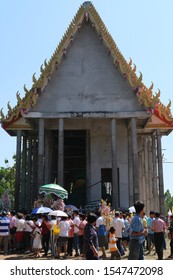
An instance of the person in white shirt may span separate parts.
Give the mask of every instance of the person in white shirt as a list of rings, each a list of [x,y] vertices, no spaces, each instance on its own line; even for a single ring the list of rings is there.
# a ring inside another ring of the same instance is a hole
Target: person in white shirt
[[[16,226],[16,250],[19,251],[20,251],[24,249],[24,227],[25,221],[23,217],[23,214],[21,213],[17,213]]]
[[[31,238],[32,228],[30,228],[34,226],[33,220],[32,222],[31,218],[29,214],[27,216],[26,214],[24,225],[24,231],[25,229],[24,236],[24,245],[25,253],[29,253],[30,252],[32,247],[31,244]]]
[[[125,254],[124,250],[122,246],[122,233],[124,229],[125,228],[124,223],[120,218],[120,216],[119,218],[120,214],[119,211],[116,211],[115,214],[115,218],[112,223],[112,225],[115,229],[116,232],[115,233],[116,238],[118,239],[117,242],[117,246],[119,251],[121,255],[121,256]]]
[[[78,228],[80,223],[79,212],[78,210],[74,210],[73,214],[74,216],[73,222],[74,230],[74,243],[75,253],[76,253],[75,255],[76,257],[79,256],[79,251],[78,253],[79,245],[78,243],[79,239],[79,235],[78,237],[79,232],[79,228]]]
[[[60,231],[59,236],[57,240],[57,258],[59,258],[60,257],[61,247],[64,247],[64,258],[66,258],[67,251],[68,237],[68,233],[70,229],[70,224],[68,220],[67,222],[67,217],[61,217],[61,222],[57,221],[57,228],[60,228]]]

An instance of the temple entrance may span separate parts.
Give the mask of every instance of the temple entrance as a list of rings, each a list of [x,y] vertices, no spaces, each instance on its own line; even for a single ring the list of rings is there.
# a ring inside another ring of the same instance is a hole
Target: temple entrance
[[[68,191],[69,196],[67,200],[65,200],[65,204],[72,204],[78,207],[85,205],[86,191],[86,130],[65,130],[64,133],[64,183],[63,187]],[[56,181],[58,174],[57,175],[58,165],[58,161],[57,157],[58,153],[58,132],[56,131],[53,135],[53,140],[51,162],[51,170],[50,174],[51,182]]]
[[[106,201],[112,205],[112,169],[110,168],[102,168],[101,171],[102,188],[102,199],[106,200]],[[119,168],[117,168],[118,178],[118,194],[120,193],[119,190]],[[120,206],[120,198],[118,195],[118,202]]]
[[[73,204],[78,207],[82,207],[85,203],[86,183],[86,131],[84,130],[66,130],[64,136],[64,185],[65,189],[67,189],[69,196],[68,200],[66,200],[66,204]]]

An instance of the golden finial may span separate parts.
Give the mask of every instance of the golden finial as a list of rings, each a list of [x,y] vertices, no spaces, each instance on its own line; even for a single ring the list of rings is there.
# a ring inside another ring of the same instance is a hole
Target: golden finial
[[[35,77],[36,73],[34,73],[32,77],[33,84],[34,83],[38,82],[37,81]]]
[[[160,97],[160,92],[161,94],[160,89],[158,89],[158,93],[156,95],[159,99]]]
[[[167,109],[170,109],[171,107],[171,100],[169,100],[169,102],[167,106]]]
[[[19,91],[17,91],[16,96],[18,102],[19,104],[21,100]]]
[[[46,68],[48,64],[47,63],[47,58],[46,60],[45,58],[44,63],[45,68]]]
[[[8,111],[9,115],[12,111],[12,109],[10,105],[10,100],[7,104]]]
[[[24,84],[24,87],[23,87],[26,94],[29,92],[27,88],[26,89],[26,84]]]
[[[132,65],[132,61],[131,57],[128,65],[130,68]]]
[[[43,65],[43,63],[40,68],[40,72],[43,73],[44,70]]]
[[[149,89],[149,91],[152,91],[154,86],[154,85],[153,81]]]
[[[136,71],[136,65],[134,63],[134,67],[132,71],[135,73]]]
[[[3,112],[3,108],[1,108],[0,112],[1,120],[4,120],[5,118],[5,116]]]
[[[139,78],[139,82],[142,82],[143,76],[141,72],[139,70],[140,75]]]

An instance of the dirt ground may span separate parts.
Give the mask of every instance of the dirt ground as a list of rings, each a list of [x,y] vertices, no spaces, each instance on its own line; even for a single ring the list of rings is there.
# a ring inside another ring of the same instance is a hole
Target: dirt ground
[[[21,254],[12,253],[4,256],[2,251],[0,254],[0,260],[38,260],[48,260],[55,259],[49,253],[47,257],[42,257],[42,256],[38,258],[33,257],[33,253],[24,254],[20,253]],[[145,260],[157,260],[157,253],[156,255],[155,250],[154,247],[149,255],[147,250],[145,250]],[[166,243],[166,250],[164,250],[164,260],[168,260],[168,256],[170,255],[170,246],[169,244],[170,242],[167,238]],[[66,259],[69,260],[80,260],[84,259],[84,258],[80,256],[78,257],[71,257],[67,256]],[[122,257],[123,260],[127,260],[128,256],[128,247],[126,253],[125,251],[125,256]],[[107,260],[111,259],[110,258],[110,254],[108,250],[106,252],[107,256]],[[101,256],[101,254],[103,253],[99,252],[99,256]],[[41,255],[45,254],[42,251]],[[59,259],[63,259],[63,257],[62,258]],[[63,253],[62,255],[63,256]]]

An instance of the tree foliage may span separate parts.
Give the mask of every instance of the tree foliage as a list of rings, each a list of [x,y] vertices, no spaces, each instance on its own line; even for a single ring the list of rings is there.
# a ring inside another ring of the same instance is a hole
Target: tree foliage
[[[14,195],[15,181],[15,173],[16,169],[15,156],[13,156],[14,162],[14,163],[11,167],[9,164],[8,160],[5,160],[5,165],[4,167],[0,167],[0,199],[2,199],[4,193],[7,192],[8,192],[9,195],[13,206],[14,199]]]
[[[169,209],[172,210],[173,204],[173,196],[171,196],[171,194],[169,190],[166,190],[165,195],[165,210],[167,215]]]

